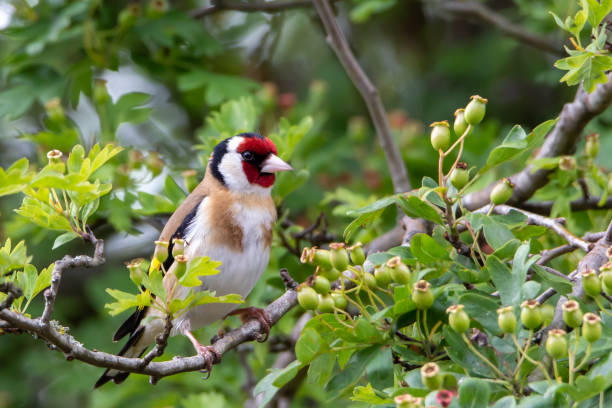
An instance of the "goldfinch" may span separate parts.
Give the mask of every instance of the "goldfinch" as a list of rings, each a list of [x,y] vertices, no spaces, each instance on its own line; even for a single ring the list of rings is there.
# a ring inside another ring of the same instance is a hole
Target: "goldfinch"
[[[206,170],[205,177],[171,216],[160,235],[159,240],[171,242],[175,238],[185,239],[184,254],[188,260],[201,255],[222,262],[217,275],[201,277],[202,285],[195,290],[214,290],[217,296],[233,293],[247,297],[268,265],[276,211],[270,192],[277,172],[292,170],[290,165],[278,157],[275,145],[271,140],[254,133],[243,133],[220,142],[214,149]],[[243,320],[256,317],[269,332],[270,320],[261,309],[254,308],[236,309],[236,304],[213,303],[197,306],[172,321],[171,335],[181,334],[189,338],[197,352],[206,357],[209,373],[214,357],[214,348],[201,345],[191,332],[221,319],[230,314],[242,314]],[[140,357],[164,329],[164,319],[142,319],[161,314],[152,308],[135,311],[114,334],[113,341],[118,340],[129,334],[129,339],[118,355],[129,357]],[[129,373],[108,368],[95,384],[96,388],[111,380],[118,384],[124,381]],[[165,274],[164,283],[167,287],[174,282],[172,246],[164,263]],[[173,294],[174,298],[184,298],[190,290],[179,285]]]

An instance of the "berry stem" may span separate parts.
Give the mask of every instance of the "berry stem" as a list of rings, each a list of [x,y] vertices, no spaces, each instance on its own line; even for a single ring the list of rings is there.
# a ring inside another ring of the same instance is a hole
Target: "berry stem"
[[[520,368],[524,360],[525,359],[540,368],[540,369],[545,376],[547,380],[551,383],[552,381],[546,369],[541,362],[535,360],[530,357],[527,353],[529,347],[531,343],[533,336],[533,330],[529,330],[529,334],[524,350],[521,347],[515,334],[512,334],[512,338],[517,349],[517,351],[522,355],[515,369],[515,378],[518,379]]]

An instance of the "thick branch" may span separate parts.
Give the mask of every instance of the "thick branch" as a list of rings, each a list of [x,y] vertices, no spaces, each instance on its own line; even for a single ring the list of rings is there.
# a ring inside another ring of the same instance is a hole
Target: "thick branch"
[[[436,13],[444,13],[475,20],[493,26],[504,34],[534,48],[559,56],[564,56],[563,46],[546,37],[530,32],[524,27],[514,23],[502,15],[492,10],[482,3],[474,1],[440,1],[434,3],[432,7]]]
[[[536,156],[537,158],[550,157],[555,157],[571,153],[575,148],[580,136],[588,122],[601,113],[612,103],[612,72],[608,76],[608,82],[598,85],[590,95],[580,87],[577,92],[574,101],[565,105],[554,128],[547,138]],[[528,200],[536,191],[547,183],[552,170],[540,170],[533,172],[530,164],[522,171],[510,177],[511,180],[515,185],[512,197],[508,203],[515,206]],[[465,196],[462,203],[466,209],[473,210],[485,206],[489,201],[489,195],[494,184],[482,190]]]
[[[393,138],[387,116],[377,89],[372,83],[357,61],[351,50],[347,41],[336,20],[329,0],[313,0],[314,5],[327,33],[327,40],[353,83],[360,93],[368,109],[371,118],[374,124],[379,142],[384,151],[391,175],[395,192],[405,192],[411,189],[406,168],[396,142]]]
[[[68,334],[62,334],[62,328],[53,322],[46,325],[38,320],[29,318],[24,315],[5,309],[0,311],[0,319],[8,322],[11,326],[31,333],[40,337],[72,359],[76,359],[98,367],[118,369],[118,370],[149,375],[157,379],[182,372],[201,370],[207,366],[203,356],[198,355],[190,357],[178,358],[169,361],[159,362],[151,362],[147,365],[143,364],[143,359],[122,357],[107,353],[88,349]],[[257,338],[262,329],[258,320],[250,320],[238,328],[227,333],[213,345],[215,349],[221,355],[243,343]],[[297,304],[297,294],[294,289],[290,289],[264,309],[274,324]],[[296,282],[288,283],[292,286]]]

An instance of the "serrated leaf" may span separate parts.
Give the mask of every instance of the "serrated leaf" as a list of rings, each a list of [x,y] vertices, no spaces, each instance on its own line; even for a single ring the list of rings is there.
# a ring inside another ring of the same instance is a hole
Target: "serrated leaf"
[[[179,279],[179,283],[183,286],[190,287],[200,286],[202,283],[199,277],[202,276],[209,276],[218,274],[219,272],[218,268],[221,264],[221,262],[215,261],[206,256],[196,257],[188,262],[187,269],[184,275]]]

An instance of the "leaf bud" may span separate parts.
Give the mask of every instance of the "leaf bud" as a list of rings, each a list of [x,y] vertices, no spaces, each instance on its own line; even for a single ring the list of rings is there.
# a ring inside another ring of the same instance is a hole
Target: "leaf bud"
[[[599,275],[602,281],[604,287],[612,291],[612,262],[607,262],[607,263],[601,266],[600,269],[600,275]]]
[[[347,305],[348,305],[348,301],[345,294],[341,292],[335,291],[331,293],[331,296],[334,301],[335,307],[342,310],[346,309]]]
[[[167,241],[155,241],[155,245],[156,245],[154,253],[154,259],[155,259],[160,263],[158,264],[163,264],[168,257],[168,252],[169,242]]]
[[[469,173],[467,169],[467,164],[463,162],[459,162],[456,167],[453,171],[450,176],[450,182],[457,190],[461,190],[469,181]]]
[[[318,295],[314,289],[308,286],[304,286],[300,288],[299,287],[297,296],[298,302],[304,309],[309,310],[316,310],[319,304],[319,299]]]
[[[147,5],[147,17],[152,18],[158,18],[164,15],[169,9],[169,5],[167,0],[150,0]]]
[[[421,379],[423,383],[427,388],[431,390],[435,390],[439,389],[442,384],[443,379],[440,370],[439,366],[434,362],[430,362],[422,366],[420,371],[421,375]]]
[[[106,81],[102,79],[94,79],[93,96],[94,102],[98,105],[104,105],[110,98],[106,85]]]
[[[178,280],[179,280],[185,275],[187,268],[187,258],[184,254],[180,254],[175,257],[174,262],[175,266],[174,273],[177,279]]]
[[[545,346],[546,351],[551,358],[558,359],[567,356],[568,352],[568,347],[566,335],[566,331],[559,329],[550,330]]]
[[[468,128],[468,124],[465,120],[465,109],[461,108],[458,108],[454,113],[455,119],[453,124],[453,128],[455,132],[458,137],[462,136]]]
[[[579,327],[582,323],[583,315],[579,305],[575,300],[569,300],[562,305],[563,319],[567,326],[571,328],[575,328]]]
[[[491,202],[495,205],[499,205],[503,204],[509,200],[512,195],[513,191],[514,185],[509,179],[505,178],[500,182],[491,190],[490,197]]]
[[[350,256],[351,262],[355,265],[361,265],[365,262],[366,258],[366,255],[361,242],[359,242],[349,247],[348,249]]]
[[[437,151],[441,150],[444,151],[450,146],[451,138],[449,125],[447,120],[435,122],[430,125],[431,129],[432,128],[430,136],[432,147]]]
[[[546,303],[542,305],[541,304],[540,308],[542,315],[543,320],[543,324],[547,326],[551,323],[554,317],[555,309],[550,303]]]
[[[586,136],[586,140],[585,151],[588,158],[594,159],[597,155],[599,151],[600,146],[599,139],[599,135],[598,133],[594,133]]]
[[[422,398],[416,397],[409,394],[403,394],[394,397],[394,401],[396,405],[396,408],[417,408],[422,407],[422,402],[423,402]]]
[[[65,113],[63,108],[61,104],[61,100],[56,97],[47,101],[44,105],[45,110],[50,120],[55,123],[60,123],[64,121],[65,117]]]
[[[483,119],[485,115],[486,111],[486,105],[488,100],[477,95],[471,96],[471,100],[468,104],[465,109],[465,120],[468,124],[472,125],[476,125],[480,123]]]
[[[345,243],[329,243],[330,251],[330,255],[331,265],[336,269],[340,271],[344,271],[348,267],[349,259],[348,253],[345,247]]]
[[[176,259],[176,256],[184,254],[185,244],[185,240],[180,238],[174,238],[172,241],[173,246],[172,247],[172,254]]]
[[[583,318],[582,334],[585,339],[588,343],[593,343],[598,340],[601,336],[602,332],[601,318],[597,315],[593,313],[586,313]]]
[[[542,316],[538,300],[526,300],[521,305],[521,312],[520,316],[523,326],[530,330],[534,330],[541,326],[542,322]]]
[[[393,281],[399,284],[408,284],[410,281],[410,271],[408,267],[401,260],[400,256],[395,256],[387,261],[385,265],[390,271],[391,277]]]
[[[121,29],[125,29],[130,27],[134,25],[141,14],[141,6],[137,3],[131,3],[119,12],[118,19],[118,24]]]
[[[332,313],[334,309],[335,303],[333,298],[328,294],[329,295],[319,295],[319,302],[317,310],[321,313]]]
[[[582,272],[581,275],[583,287],[586,294],[592,297],[597,297],[601,292],[602,288],[602,284],[600,279],[592,268],[587,270]]]
[[[559,167],[561,170],[568,171],[572,170],[576,168],[576,162],[574,157],[572,156],[564,156],[560,158],[559,163]]]
[[[313,285],[313,287],[318,294],[324,295],[328,294],[331,288],[331,285],[329,280],[322,276],[316,276]]]
[[[379,286],[383,288],[387,287],[391,282],[392,278],[389,269],[384,265],[380,265],[375,268],[374,274],[376,281],[378,285]]]
[[[503,333],[509,334],[513,334],[516,330],[517,322],[516,316],[514,312],[514,308],[512,306],[508,306],[497,309],[498,319],[498,325]]]
[[[61,164],[62,162],[62,157],[63,155],[61,151],[56,149],[54,149],[47,152],[47,157],[50,165],[57,164]]]
[[[371,289],[375,289],[377,286],[377,282],[375,276],[371,273],[367,272],[363,272],[363,280],[366,286]]]
[[[141,267],[144,261],[142,258],[138,258],[132,260],[126,265],[129,271],[129,276],[132,281],[136,286],[140,286],[143,280],[145,275],[145,271]]]
[[[418,309],[423,310],[429,309],[433,305],[434,299],[433,293],[431,291],[429,282],[424,280],[420,280],[414,285],[412,295],[412,299]]]
[[[469,329],[470,325],[470,319],[468,315],[464,309],[464,305],[459,304],[457,305],[453,305],[447,308],[446,312],[449,314],[449,324],[454,331],[458,333],[463,333]]]

